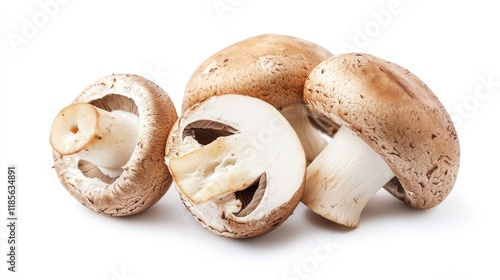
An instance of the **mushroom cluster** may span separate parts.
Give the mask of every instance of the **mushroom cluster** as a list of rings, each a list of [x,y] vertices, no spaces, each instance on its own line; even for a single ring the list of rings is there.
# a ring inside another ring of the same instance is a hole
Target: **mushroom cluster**
[[[171,131],[166,149],[166,162],[173,176],[177,190],[186,207],[203,226],[223,236],[242,238],[252,237],[264,234],[275,228],[291,215],[302,196],[304,179],[307,163],[313,160],[328,144],[319,129],[319,123],[306,107],[303,97],[304,84],[311,71],[320,63],[332,55],[328,50],[314,43],[295,37],[272,34],[265,34],[240,41],[217,52],[200,64],[187,83],[183,103],[183,113]],[[330,126],[335,132],[338,126]]]
[[[100,213],[115,216],[131,215],[149,208],[163,196],[173,182],[178,195],[188,211],[208,230],[225,237],[246,238],[263,235],[281,225],[301,202],[314,212],[335,223],[349,227],[357,227],[364,207],[373,195],[383,188],[413,208],[428,209],[440,204],[450,193],[456,181],[460,158],[460,148],[457,133],[449,115],[434,93],[417,77],[405,68],[369,54],[353,53],[334,55],[319,45],[299,38],[283,35],[265,34],[240,41],[217,52],[200,64],[186,84],[180,117],[166,92],[150,81],[137,75],[111,75],[100,79],[83,91],[73,102],[56,116],[52,126],[50,140],[53,150],[55,168],[61,182],[70,193],[84,205]]]

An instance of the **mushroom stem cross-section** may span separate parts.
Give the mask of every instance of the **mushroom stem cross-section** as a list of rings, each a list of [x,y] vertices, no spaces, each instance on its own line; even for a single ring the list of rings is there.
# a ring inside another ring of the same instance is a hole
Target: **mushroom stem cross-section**
[[[122,167],[127,163],[131,156],[137,143],[139,126],[139,120],[138,116],[132,113],[120,110],[116,110],[111,112],[106,111],[87,103],[75,103],[64,108],[54,119],[51,131],[50,140],[52,146],[56,151],[62,155],[72,155],[92,163],[97,166],[102,173],[112,178],[118,177],[123,172]]]
[[[188,196],[194,203],[201,203],[222,195],[229,193],[243,190],[249,186],[265,173],[266,163],[260,160],[255,155],[248,140],[243,136],[237,134],[218,138],[211,143],[183,156],[176,158],[170,159],[170,169],[178,186],[184,194]],[[245,165],[249,168],[240,168]]]

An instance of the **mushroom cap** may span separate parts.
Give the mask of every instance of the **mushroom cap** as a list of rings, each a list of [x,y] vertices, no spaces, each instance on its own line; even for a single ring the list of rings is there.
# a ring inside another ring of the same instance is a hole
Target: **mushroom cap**
[[[304,98],[308,108],[317,114],[324,115],[340,125],[348,127],[382,157],[396,176],[384,186],[390,193],[415,208],[424,209],[434,207],[443,201],[452,190],[458,174],[460,155],[459,141],[455,128],[447,111],[434,94],[419,78],[401,66],[368,54],[350,53],[333,57],[321,63],[312,71],[305,84]]]
[[[184,111],[196,103],[213,96],[227,94],[238,94],[252,96],[263,100],[271,104],[279,110],[290,105],[303,104],[303,89],[304,83],[311,70],[322,61],[332,55],[329,51],[316,44],[299,38],[276,34],[264,34],[243,40],[225,48],[211,56],[200,65],[192,75],[186,86],[182,109]]]
[[[182,114],[172,128],[167,143],[165,161],[173,175],[175,188],[188,211],[206,228],[221,236],[235,238],[246,238],[260,236],[273,230],[285,221],[297,206],[303,193],[306,164],[304,151],[296,134],[284,117],[273,106],[259,99],[241,95],[228,94],[209,98],[191,107]],[[258,110],[254,116],[242,115],[241,111]],[[224,192],[206,194],[207,184],[210,189],[224,190]],[[183,161],[189,168],[179,168],[179,158]],[[195,199],[201,193],[205,199],[200,201]]]
[[[145,210],[153,205],[166,193],[172,182],[172,178],[164,162],[164,156],[166,140],[170,129],[178,117],[173,103],[167,93],[156,84],[140,76],[125,74],[114,74],[99,79],[77,96],[73,103],[89,103],[106,111],[122,110],[139,115],[140,128],[138,142],[128,162],[123,168],[123,172],[118,178],[111,178],[105,175],[93,164],[79,159],[73,155],[63,156],[53,149],[54,167],[61,183],[80,203],[97,212],[113,216],[125,216],[135,214]]]

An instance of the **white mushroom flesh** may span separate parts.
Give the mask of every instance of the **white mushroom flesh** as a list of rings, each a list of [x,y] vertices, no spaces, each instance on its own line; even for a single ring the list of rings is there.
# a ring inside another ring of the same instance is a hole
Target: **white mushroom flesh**
[[[116,110],[109,112],[86,103],[77,103],[64,108],[55,118],[52,125],[50,137],[50,141],[53,148],[60,154],[64,156],[71,155],[83,160],[90,162],[99,168],[102,173],[112,178],[118,177],[123,171],[123,167],[129,160],[136,146],[139,135],[139,117],[132,113],[120,110]]]
[[[328,145],[307,168],[306,187],[302,198],[302,202],[317,213],[330,220],[349,227],[354,227],[358,225],[361,213],[369,199],[390,180],[395,176],[385,161],[351,130],[342,126]]]
[[[248,187],[266,172],[266,168],[265,157],[256,157],[247,138],[238,134],[218,138],[211,143],[183,156],[176,158],[170,160],[170,167],[179,186],[183,192],[196,204],[213,199],[214,197],[242,190]],[[244,166],[248,168],[241,168]]]
[[[177,130],[169,136],[174,139],[167,151],[166,162],[174,178],[177,188],[189,198],[188,206],[193,214],[206,225],[218,231],[230,230],[225,219],[231,219],[243,223],[252,220],[259,220],[276,208],[288,202],[301,187],[305,176],[305,154],[296,133],[286,120],[275,108],[261,100],[246,96],[228,94],[211,98],[189,110],[177,121]],[[199,130],[217,127],[223,130],[219,137],[215,135],[213,141],[200,141],[194,132],[185,132],[193,128],[193,124],[204,126]]]

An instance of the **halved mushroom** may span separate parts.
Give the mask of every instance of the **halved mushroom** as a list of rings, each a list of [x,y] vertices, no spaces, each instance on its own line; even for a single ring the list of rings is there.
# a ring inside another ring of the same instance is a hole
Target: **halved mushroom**
[[[300,201],[305,177],[305,154],[296,133],[286,120],[274,107],[259,99],[241,95],[224,95],[210,98],[197,104],[186,110],[173,127],[168,138],[165,161],[174,179],[176,189],[186,207],[200,222],[205,228],[225,237],[244,238],[259,236],[273,230],[287,219]],[[259,112],[256,114],[242,114],[242,112]]]
[[[326,117],[342,126],[330,143],[308,167],[303,203],[320,215],[337,223],[350,227],[358,226],[361,213],[368,200],[383,186],[391,193],[411,206],[420,209],[426,209],[436,206],[444,200],[453,188],[459,168],[460,149],[457,133],[448,113],[433,92],[416,76],[398,65],[370,55],[352,53],[333,57],[319,64],[311,73],[305,85],[304,97],[308,107],[315,114]]]
[[[50,142],[53,149],[54,167],[62,184],[80,203],[97,212],[115,216],[125,216],[140,212],[155,204],[166,192],[173,181],[164,162],[165,146],[169,130],[177,118],[176,110],[169,96],[159,86],[141,76],[121,74],[103,77],[85,89],[73,102],[56,116],[51,127]]]
[[[272,34],[265,34],[246,39],[229,46],[214,54],[202,63],[192,75],[186,87],[183,104],[183,111],[195,104],[212,96],[228,94],[238,94],[252,96],[263,100],[273,105],[283,114],[295,130],[303,145],[308,161],[312,161],[317,154],[328,144],[318,129],[333,136],[339,126],[333,126],[324,127],[322,122],[315,119],[305,107],[303,99],[303,91],[304,83],[311,70],[322,61],[333,55],[328,50],[314,43],[298,38],[284,35]]]

